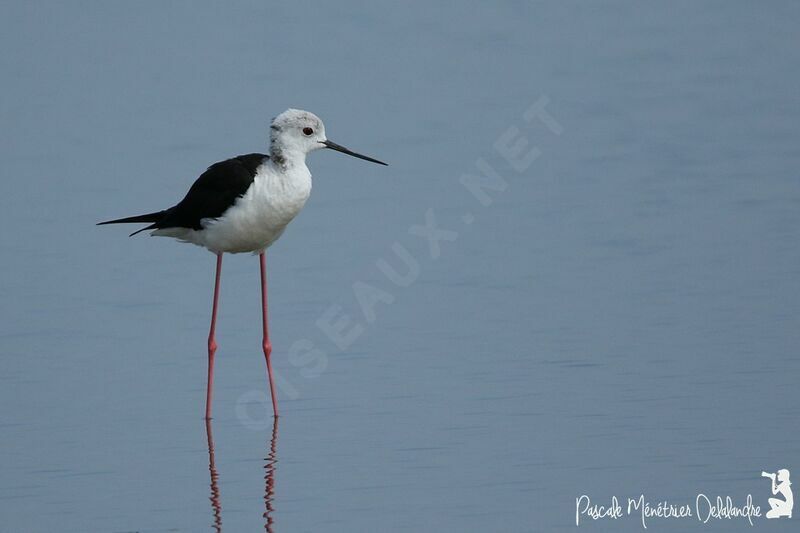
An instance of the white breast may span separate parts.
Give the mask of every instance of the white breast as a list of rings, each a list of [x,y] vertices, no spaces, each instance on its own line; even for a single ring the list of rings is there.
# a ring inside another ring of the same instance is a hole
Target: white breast
[[[205,229],[199,231],[191,230],[182,235],[170,235],[203,246],[216,253],[238,253],[247,252],[260,253],[278,239],[288,224],[299,213],[310,195],[311,187],[311,175],[305,164],[296,165],[289,169],[279,171],[271,161],[266,161],[257,171],[254,181],[244,196],[238,199],[234,206],[230,208],[219,219],[204,219],[201,223]]]

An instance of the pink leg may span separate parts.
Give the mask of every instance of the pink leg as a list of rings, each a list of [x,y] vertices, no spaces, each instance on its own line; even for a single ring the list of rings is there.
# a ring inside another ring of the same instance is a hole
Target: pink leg
[[[271,363],[271,355],[272,347],[269,339],[268,326],[267,286],[266,273],[265,251],[260,254],[261,293],[263,325],[263,350],[265,355],[271,396],[273,408],[274,416],[278,417],[277,403]]]
[[[214,358],[217,348],[217,344],[215,338],[215,332],[218,306],[220,282],[223,253],[217,253],[216,272],[213,301],[212,316],[208,341],[208,367],[207,390],[206,408],[205,419],[207,420],[211,419],[212,394],[213,386],[213,374]]]

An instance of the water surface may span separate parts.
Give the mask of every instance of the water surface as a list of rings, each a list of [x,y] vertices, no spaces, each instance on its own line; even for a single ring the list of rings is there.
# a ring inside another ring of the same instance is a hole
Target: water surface
[[[693,502],[698,492],[743,500],[749,493],[766,511],[770,483],[759,472],[788,468],[800,475],[796,398],[800,320],[800,117],[798,5],[580,3],[508,1],[479,5],[360,3],[181,2],[5,3],[0,20],[2,215],[0,278],[0,428],[0,531],[112,531],[554,531],[575,529],[575,498],[585,493],[598,503],[641,494],[654,501]],[[126,228],[94,227],[96,221],[168,207],[214,160],[265,149],[268,120],[288,106],[307,108],[324,118],[330,139],[390,163],[388,169],[331,153],[313,153],[314,192],[304,211],[268,254],[274,364],[281,377],[279,428],[269,418],[260,334],[257,259],[244,255],[225,258],[218,339],[215,419],[208,429],[202,419],[214,257],[199,248],[144,236],[128,240]],[[793,530],[792,520],[738,521],[654,521],[651,530]],[[636,518],[580,524],[581,530],[640,530]],[[482,189],[464,187],[488,165],[496,174]],[[343,335],[334,336],[318,323],[347,319]]]

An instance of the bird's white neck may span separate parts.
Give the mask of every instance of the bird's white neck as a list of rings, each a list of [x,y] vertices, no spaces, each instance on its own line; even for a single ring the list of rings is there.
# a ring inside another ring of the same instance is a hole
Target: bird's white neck
[[[270,158],[274,164],[284,170],[297,166],[305,166],[306,156],[306,152],[296,147],[290,146],[273,140],[270,147]]]
[[[287,188],[292,189],[296,187],[307,188],[306,182],[310,182],[311,174],[306,164],[306,154],[302,151],[286,149],[279,149],[273,144],[270,149],[270,156],[266,163],[264,170],[264,174],[269,176],[268,181],[278,186],[282,189]]]

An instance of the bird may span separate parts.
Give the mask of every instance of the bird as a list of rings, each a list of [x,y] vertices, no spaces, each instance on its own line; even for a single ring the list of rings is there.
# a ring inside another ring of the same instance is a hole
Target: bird
[[[240,155],[214,164],[198,177],[182,200],[170,208],[145,214],[101,222],[97,225],[144,223],[148,225],[131,233],[130,237],[145,231],[151,231],[151,235],[168,237],[203,247],[216,255],[216,264],[210,328],[208,338],[208,365],[205,418],[211,420],[214,360],[218,346],[215,337],[223,254],[251,253],[259,256],[262,312],[262,346],[265,357],[274,418],[279,416],[271,360],[272,345],[269,338],[267,294],[266,249],[274,243],[303,208],[311,193],[312,175],[306,164],[306,155],[319,149],[330,149],[364,160],[386,166],[384,162],[353,151],[328,139],[322,120],[312,112],[290,108],[276,116],[271,122],[268,154],[254,153]]]

